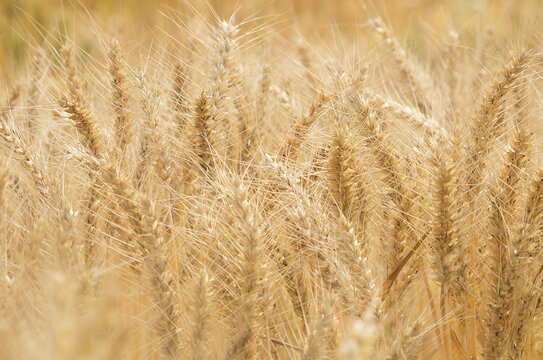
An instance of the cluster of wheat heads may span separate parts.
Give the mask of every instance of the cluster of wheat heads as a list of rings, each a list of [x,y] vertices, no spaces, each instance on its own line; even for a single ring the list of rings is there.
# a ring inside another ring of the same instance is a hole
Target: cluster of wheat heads
[[[461,37],[451,32],[428,62],[414,59],[384,20],[376,18],[364,24],[364,36],[373,40],[368,53],[335,51],[317,42],[282,40],[259,28],[247,30],[233,19],[205,22],[196,17],[178,43],[177,53],[153,45],[146,60],[135,65],[123,52],[122,42],[113,37],[104,42],[103,61],[92,63],[71,40],[36,47],[31,63],[7,89],[0,110],[0,272],[0,359],[402,359],[537,359],[543,355],[542,303],[543,165],[538,158],[538,118],[541,114],[541,53],[532,45],[487,55],[492,36],[463,46]]]

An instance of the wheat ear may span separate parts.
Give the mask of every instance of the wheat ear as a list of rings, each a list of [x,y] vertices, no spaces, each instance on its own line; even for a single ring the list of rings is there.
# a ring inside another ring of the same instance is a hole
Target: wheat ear
[[[154,299],[160,310],[159,319],[156,326],[161,339],[161,347],[160,354],[165,359],[176,359],[180,349],[180,341],[176,326],[177,318],[175,307],[175,295],[173,287],[173,281],[156,215],[152,204],[146,197],[132,189],[129,182],[123,179],[114,167],[110,165],[101,167],[98,171],[102,180],[112,188],[118,202],[118,206],[125,211],[129,217],[129,221],[137,237],[138,245],[144,256],[143,260],[148,270],[153,291]]]
[[[126,149],[132,137],[132,125],[128,109],[129,94],[126,88],[126,78],[123,72],[123,68],[121,50],[121,45],[116,37],[111,42],[108,56],[109,68],[109,72],[111,79],[112,102],[114,111],[116,116],[114,126],[116,136],[119,149],[119,155],[124,163]]]
[[[236,176],[231,186],[232,196],[232,205],[236,220],[242,230],[243,242],[242,246],[243,258],[241,266],[242,274],[242,307],[240,310],[240,331],[227,355],[227,359],[257,359],[258,355],[256,342],[257,338],[257,313],[262,305],[260,297],[263,290],[263,283],[265,275],[264,252],[261,232],[255,211],[251,206],[248,197],[248,193],[246,188]]]
[[[478,193],[484,173],[484,168],[481,164],[487,154],[490,150],[492,141],[496,138],[500,120],[503,115],[505,98],[527,67],[532,55],[527,52],[523,51],[511,59],[509,63],[502,69],[501,73],[486,92],[471,129],[473,145],[469,155],[470,163],[470,167],[467,182],[470,189],[467,196],[472,196]]]
[[[0,135],[7,144],[12,147],[13,151],[22,158],[22,162],[25,168],[27,169],[40,193],[46,199],[50,197],[50,184],[43,171],[38,165],[35,156],[21,138],[18,133],[12,130],[8,123],[7,119],[8,111],[0,111]]]
[[[173,108],[176,127],[180,135],[184,133],[187,126],[188,116],[190,113],[190,107],[188,101],[187,85],[188,81],[187,77],[188,75],[188,70],[186,66],[179,63],[175,65],[174,72],[174,77],[171,95],[171,101]]]
[[[210,317],[211,289],[208,276],[206,271],[204,268],[201,273],[196,276],[194,284],[194,300],[191,308],[192,316],[192,334],[191,341],[192,355],[194,360],[205,360],[210,358],[210,350],[208,346],[210,327]]]
[[[505,165],[500,176],[497,189],[493,190],[491,225],[491,237],[489,242],[491,265],[493,271],[490,303],[487,321],[489,328],[487,335],[484,355],[488,358],[500,357],[506,349],[503,345],[506,340],[507,334],[506,330],[508,317],[513,307],[514,288],[509,278],[511,271],[516,271],[513,267],[519,265],[511,263],[508,247],[522,245],[520,244],[512,245],[510,226],[518,221],[518,210],[517,206],[522,176],[528,161],[528,155],[531,145],[530,135],[521,130],[517,132],[511,146],[511,150],[506,153],[505,160]]]
[[[315,328],[309,338],[307,346],[302,356],[302,360],[317,360],[325,358],[326,345],[327,345],[331,332],[331,328],[333,324],[334,318],[332,311],[333,311],[333,303],[332,299],[328,299],[324,305],[321,313],[315,324]]]
[[[527,340],[527,333],[538,307],[537,303],[542,298],[529,282],[526,284],[523,278],[535,258],[541,253],[539,241],[543,210],[543,170],[539,169],[531,183],[526,202],[523,219],[516,230],[508,250],[508,257],[509,270],[504,276],[500,292],[500,299],[498,305],[503,301],[504,308],[499,307],[500,312],[510,318],[505,327],[499,326],[490,328],[491,334],[503,339],[504,343],[499,344],[499,348],[503,351],[509,351],[509,356],[514,359],[523,358]],[[534,278],[534,286],[540,286],[543,282],[541,276],[543,267],[538,264],[539,270]],[[495,333],[499,328],[506,332],[506,337]]]
[[[465,281],[466,277],[461,274],[461,269],[463,265],[463,256],[462,248],[458,241],[457,216],[455,201],[454,177],[450,166],[439,153],[436,160],[436,184],[434,193],[436,205],[434,223],[435,242],[434,247],[436,254],[434,263],[437,279],[441,286],[440,293],[440,303],[441,315],[444,320],[444,329],[446,349],[446,355],[450,358],[452,351],[451,345],[450,324],[446,319],[449,311],[449,292],[454,289],[456,293],[464,294],[466,285]],[[458,278],[454,275],[460,275]]]
[[[36,130],[37,112],[38,114],[37,108],[41,93],[41,82],[45,74],[44,63],[44,57],[43,49],[39,48],[36,48],[32,59],[33,63],[30,80],[30,83],[28,91],[28,97],[26,106],[27,110],[26,129],[27,127],[29,133],[28,136],[30,142],[32,140]]]
[[[213,128],[212,119],[209,102],[205,93],[203,91],[197,101],[194,110],[192,144],[194,153],[197,155],[199,168],[206,173],[210,173],[214,166],[212,153],[214,148],[215,143],[212,137],[213,133]]]
[[[355,171],[353,168],[353,148],[347,137],[342,129],[338,129],[335,133],[332,139],[331,149],[328,155],[329,159],[328,174],[333,200],[339,209],[339,213],[351,219],[351,213],[355,196],[356,186]]]
[[[209,90],[210,96],[210,113],[213,125],[212,130],[216,139],[216,148],[221,155],[227,155],[231,145],[230,140],[231,125],[230,123],[227,98],[232,86],[232,79],[235,62],[234,58],[238,47],[237,35],[239,31],[238,26],[234,25],[234,19],[232,18],[228,21],[220,21],[216,30],[214,49],[216,53],[210,78],[211,86]]]

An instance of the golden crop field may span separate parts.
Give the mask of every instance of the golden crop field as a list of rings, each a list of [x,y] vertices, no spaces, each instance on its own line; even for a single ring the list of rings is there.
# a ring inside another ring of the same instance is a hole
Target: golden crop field
[[[494,360],[543,359],[543,31],[543,4],[538,0],[455,1],[417,0],[293,0],[180,0],[150,1],[108,0],[0,0],[0,359],[88,360],[109,359],[304,359],[395,359]]]

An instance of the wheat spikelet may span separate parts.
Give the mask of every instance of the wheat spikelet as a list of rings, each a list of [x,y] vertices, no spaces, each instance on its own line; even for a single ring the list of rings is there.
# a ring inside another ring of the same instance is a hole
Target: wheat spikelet
[[[28,92],[28,97],[26,107],[28,110],[26,122],[26,129],[28,129],[30,140],[34,136],[36,125],[37,108],[40,98],[40,94],[41,82],[44,76],[45,71],[44,66],[44,58],[45,56],[42,49],[38,47],[35,49],[33,57],[33,64]]]
[[[238,152],[239,160],[241,165],[246,164],[253,152],[253,146],[255,142],[255,126],[254,119],[251,112],[250,105],[253,101],[251,98],[251,94],[246,84],[241,77],[242,72],[239,68],[234,73],[232,81],[232,85],[233,89],[238,91],[243,96],[236,96],[233,98],[233,102],[238,114],[237,114],[239,134],[239,144],[240,148]],[[233,153],[229,157],[235,156]],[[234,147],[231,151],[235,151]]]
[[[99,158],[104,157],[104,147],[102,139],[96,124],[92,118],[89,111],[82,103],[73,102],[62,96],[59,101],[60,106],[69,114],[70,118],[74,123],[82,138],[82,141],[86,148],[94,157]]]
[[[541,222],[541,216],[543,208],[543,173],[540,169],[532,181],[530,190],[528,194],[524,212],[524,217],[517,228],[510,245],[507,258],[509,266],[508,271],[503,277],[497,307],[499,313],[510,318],[510,322],[506,322],[490,328],[490,339],[497,338],[503,341],[498,346],[498,351],[509,351],[510,358],[522,358],[525,352],[527,333],[526,333],[537,307],[536,303],[541,299],[541,295],[535,295],[531,286],[523,285],[522,276],[526,269],[526,259],[531,260],[538,251],[533,249],[539,248],[538,239]],[[533,279],[535,284],[541,283],[541,268]],[[502,325],[505,337],[496,332]],[[495,350],[490,354],[500,353]],[[496,324],[491,322],[490,326]],[[520,292],[520,296],[515,292]]]
[[[405,106],[391,99],[386,98],[374,93],[368,93],[364,95],[370,100],[368,100],[372,107],[376,108],[406,120],[417,129],[420,129],[431,138],[442,138],[447,134],[445,130],[437,124],[436,120],[422,113],[416,109],[408,106]]]
[[[442,285],[443,296],[447,296],[449,291],[453,291],[455,295],[459,296],[466,291],[466,278],[463,273],[464,261],[464,250],[459,242],[457,221],[458,217],[456,198],[455,179],[451,166],[443,157],[443,155],[438,155],[436,162],[436,175],[434,196],[435,198],[435,217],[434,224],[436,261],[435,266],[438,282]],[[465,298],[461,295],[460,302]]]
[[[86,106],[85,98],[83,90],[83,86],[82,81],[77,71],[76,66],[76,62],[73,45],[66,44],[62,47],[61,51],[63,66],[70,95],[70,99],[74,102],[80,103],[84,106]]]
[[[212,128],[213,126],[212,122],[213,120],[211,114],[208,100],[204,92],[202,92],[195,106],[193,124],[193,131],[192,142],[194,149],[194,151],[198,158],[198,164],[201,170],[208,173],[214,166],[212,153],[214,148],[214,140],[212,137],[213,132]]]
[[[353,148],[350,145],[346,136],[343,132],[344,130],[339,129],[332,139],[331,150],[329,153],[329,180],[333,198],[335,203],[339,209],[340,214],[350,218],[352,208],[355,195],[355,172],[352,165]]]
[[[262,76],[260,80],[259,94],[257,98],[256,112],[256,116],[261,122],[265,121],[267,115],[268,103],[268,98],[270,90],[271,82],[270,75],[271,69],[269,64],[264,66],[262,72]]]
[[[316,240],[321,230],[315,216],[313,216],[313,211],[316,205],[312,202],[307,193],[293,176],[287,172],[283,164],[274,160],[267,154],[266,159],[269,165],[277,177],[277,181],[281,184],[293,199],[293,209],[292,230],[293,242],[292,247],[295,251],[290,251],[286,257],[287,265],[291,263],[289,274],[287,277],[287,287],[295,312],[300,318],[304,319],[310,314],[309,303],[312,292],[308,275],[304,270],[303,265],[313,257],[322,258],[322,255],[318,254]]]
[[[150,89],[145,80],[144,74],[138,77],[139,87],[141,91],[140,103],[144,116],[144,130],[141,153],[142,157],[140,164],[142,170],[151,165],[156,171],[160,179],[166,183],[170,183],[172,179],[173,173],[172,165],[164,151],[164,144],[160,137],[157,111],[158,103],[157,94]]]
[[[261,232],[255,214],[248,201],[248,195],[247,191],[238,178],[234,178],[232,185],[232,204],[235,216],[242,229],[243,242],[242,246],[243,258],[241,267],[242,285],[242,307],[240,310],[240,332],[235,340],[233,345],[230,349],[227,357],[230,359],[254,359],[258,357],[256,339],[257,312],[261,306],[261,302],[260,298],[262,290],[262,286],[265,279],[265,266],[263,256],[263,246],[261,236]]]
[[[184,134],[185,129],[188,121],[187,117],[190,113],[190,107],[188,104],[188,95],[186,90],[187,84],[187,79],[188,71],[186,66],[179,63],[175,65],[174,73],[174,77],[171,96],[171,100],[175,114],[175,123],[180,134]]]
[[[130,116],[127,108],[129,97],[126,87],[126,79],[123,73],[122,66],[121,47],[117,38],[114,38],[111,42],[108,56],[109,66],[109,71],[111,78],[112,104],[116,116],[114,125],[117,141],[120,151],[120,157],[124,162],[127,145],[128,145],[131,139],[132,131],[132,126]]]
[[[9,96],[7,96],[7,99],[3,105],[0,111],[3,113],[7,112],[13,109],[13,108],[17,103],[21,97],[21,94],[23,89],[22,85],[18,84],[12,89],[12,90],[8,92]]]
[[[460,301],[465,300],[465,293],[467,289],[466,280],[466,276],[463,274],[464,260],[462,244],[459,244],[457,230],[457,215],[455,202],[454,179],[450,166],[439,154],[436,160],[437,175],[436,177],[435,196],[436,200],[435,221],[435,243],[434,248],[436,252],[435,269],[438,281],[441,287],[440,292],[440,304],[441,314],[444,319],[449,314],[449,293],[454,289],[455,295],[460,296]],[[444,332],[446,335],[446,343],[447,349],[446,356],[450,356],[452,352],[451,344],[450,329],[448,322],[444,323]]]
[[[372,282],[372,276],[367,264],[366,250],[363,243],[359,240],[352,226],[343,215],[341,217],[342,231],[339,237],[340,242],[338,252],[343,263],[349,268],[352,275],[353,283],[357,300],[355,304],[357,308],[356,311],[362,314],[374,296],[374,285]]]
[[[352,298],[352,293],[346,294],[338,278],[338,269],[330,255],[327,247],[321,240],[329,235],[329,230],[319,222],[319,215],[325,211],[317,201],[312,200],[308,193],[308,190],[302,187],[302,182],[299,176],[294,176],[288,172],[283,163],[276,161],[267,155],[267,163],[274,171],[278,177],[278,181],[294,199],[292,235],[294,242],[293,246],[301,261],[307,261],[309,266],[317,270],[325,286],[335,289]],[[296,311],[300,317],[305,318],[309,312],[309,297],[312,293],[312,286],[308,286],[306,273],[294,270],[305,268],[302,262],[302,266],[294,266],[292,277],[294,284],[289,290]],[[344,276],[343,287],[350,287],[348,276]],[[312,278],[313,274],[308,276]]]
[[[194,289],[194,301],[192,306],[193,326],[192,324],[193,330],[190,344],[191,344],[193,355],[193,359],[198,360],[204,360],[210,357],[210,351],[208,347],[210,324],[210,309],[211,297],[209,279],[205,269],[202,273],[196,277]]]
[[[229,117],[227,98],[232,86],[232,77],[234,73],[235,60],[234,58],[238,45],[237,35],[239,31],[238,26],[234,25],[234,19],[233,17],[228,21],[223,20],[219,22],[215,35],[215,42],[214,46],[216,54],[212,68],[212,72],[210,78],[211,83],[209,91],[210,97],[210,115],[213,120],[213,125],[212,130],[216,139],[217,144],[215,144],[219,152],[227,154],[231,146],[231,121]]]

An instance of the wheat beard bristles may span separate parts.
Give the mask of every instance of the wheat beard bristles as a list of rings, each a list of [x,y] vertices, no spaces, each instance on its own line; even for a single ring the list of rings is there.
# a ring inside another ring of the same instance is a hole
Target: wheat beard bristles
[[[510,360],[543,359],[543,120],[543,12],[538,0],[460,1],[371,1],[243,0],[238,8],[230,1],[77,1],[67,7],[56,1],[0,1],[0,359],[87,360],[185,359],[280,360],[287,359],[336,360]]]

